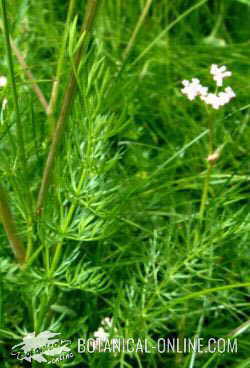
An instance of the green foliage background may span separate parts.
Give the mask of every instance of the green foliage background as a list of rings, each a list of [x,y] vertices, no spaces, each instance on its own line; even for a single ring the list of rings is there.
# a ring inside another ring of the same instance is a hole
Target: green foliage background
[[[248,330],[239,329],[238,354],[124,354],[77,354],[76,342],[78,337],[91,338],[105,316],[113,317],[114,327],[113,336],[143,338],[153,341],[160,337],[225,337],[249,320],[249,247],[250,231],[249,198],[249,155],[250,33],[249,28],[250,2],[246,0],[174,0],[153,0],[128,55],[124,58],[124,52],[146,4],[146,0],[103,0],[77,77],[78,91],[56,159],[51,186],[41,216],[35,213],[35,203],[50,142],[52,126],[16,59],[14,64],[27,158],[27,169],[25,173],[19,159],[16,135],[16,117],[10,83],[0,90],[0,103],[7,97],[9,106],[0,115],[0,168],[1,182],[9,196],[9,202],[20,237],[30,252],[26,269],[20,269],[11,251],[4,229],[0,225],[0,341],[1,367],[26,367],[25,363],[12,359],[10,349],[28,332],[49,330],[62,333],[63,338],[73,340],[74,360],[60,363],[54,367],[224,367],[242,368],[250,367]],[[65,29],[68,2],[59,0],[13,0],[8,3],[10,33],[36,78],[48,101],[62,43],[62,36]],[[237,93],[237,98],[214,114],[214,147],[221,147],[221,155],[213,170],[209,187],[209,197],[202,226],[198,214],[207,167],[206,160],[208,150],[207,112],[202,103],[188,101],[180,92],[182,80],[197,77],[206,85],[214,87],[208,70],[213,63],[226,66],[234,74],[225,82]],[[76,11],[78,18],[75,24],[71,22],[67,30],[70,35],[66,48],[56,116],[59,112],[72,64],[72,50],[76,47],[85,7],[85,1],[77,1]],[[9,75],[3,37],[1,33],[0,75]],[[52,262],[58,243],[61,248],[58,260],[54,268]]]

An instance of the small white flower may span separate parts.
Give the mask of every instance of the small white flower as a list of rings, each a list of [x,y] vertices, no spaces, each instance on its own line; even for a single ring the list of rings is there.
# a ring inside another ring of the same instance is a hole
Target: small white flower
[[[184,87],[181,91],[182,93],[186,95],[189,100],[193,100],[198,96],[202,96],[206,94],[208,89],[207,87],[203,87],[200,83],[199,79],[193,78],[191,82],[190,82],[187,80],[183,80],[182,82],[184,86]]]
[[[106,341],[108,339],[109,335],[104,329],[105,328],[101,327],[95,332],[94,333],[94,337],[101,340],[102,341]]]
[[[231,99],[229,95],[225,92],[220,92],[218,95],[218,96],[220,100],[220,104],[222,105],[227,104],[230,100]]]
[[[102,320],[101,325],[98,329],[98,330],[93,333],[95,339],[92,343],[94,350],[102,351],[103,344],[109,339],[110,335],[110,333],[105,330],[106,328],[109,329],[112,327],[113,320],[108,317],[107,317]]]
[[[205,98],[203,99],[207,104],[212,106],[214,109],[218,109],[221,105],[221,101],[219,97],[216,94],[212,93],[208,93],[208,95],[203,97]]]
[[[0,76],[0,88],[5,87],[7,83],[7,78],[4,76]]]
[[[230,98],[236,97],[236,95],[232,89],[231,87],[227,87],[225,90],[225,91],[228,95]]]
[[[216,84],[219,88],[220,87],[223,85],[223,79],[232,75],[232,73],[231,72],[226,70],[226,66],[217,67],[219,66],[215,64],[212,64],[210,71],[210,72],[213,76],[213,78],[216,82]]]
[[[193,86],[189,81],[185,80],[181,83],[183,83],[184,87],[181,91],[182,93],[186,95],[189,100],[194,100],[196,96],[196,91]]]
[[[112,328],[113,322],[113,318],[107,317],[106,317],[102,320],[101,325],[105,326],[104,327],[106,326],[110,328]]]
[[[113,326],[113,318],[107,317],[105,317],[101,322],[101,326],[99,327],[97,331],[94,332],[94,337],[98,340],[102,341],[106,341],[109,337],[110,333],[105,330],[110,330]]]

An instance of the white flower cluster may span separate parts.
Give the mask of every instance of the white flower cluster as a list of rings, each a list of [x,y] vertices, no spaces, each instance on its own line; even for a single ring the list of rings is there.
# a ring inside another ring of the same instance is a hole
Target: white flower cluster
[[[93,346],[94,350],[96,350],[101,351],[102,345],[105,344],[106,341],[109,340],[110,334],[111,333],[106,330],[111,331],[113,328],[113,318],[106,317],[101,321],[101,325],[98,329],[98,330],[94,332],[94,335],[95,339],[93,342]],[[118,330],[114,329],[115,332],[118,332],[116,331]]]
[[[219,92],[218,94],[214,93],[208,93],[208,87],[202,86],[198,78],[193,78],[191,82],[187,80],[183,80],[182,83],[185,87],[180,91],[186,95],[189,100],[194,100],[198,96],[207,104],[212,106],[214,109],[218,109],[222,106],[230,102],[231,99],[236,96],[234,92],[231,87],[227,87],[224,91]],[[231,71],[227,71],[225,66],[219,67],[215,63],[211,67],[210,72],[213,76],[213,78],[216,82],[217,87],[221,87],[223,84],[223,80],[224,78],[232,75]]]
[[[103,341],[107,340],[109,336],[109,333],[105,331],[104,327],[110,329],[112,328],[113,323],[113,319],[111,319],[108,317],[107,317],[102,320],[101,325],[95,333],[94,331],[94,337]]]

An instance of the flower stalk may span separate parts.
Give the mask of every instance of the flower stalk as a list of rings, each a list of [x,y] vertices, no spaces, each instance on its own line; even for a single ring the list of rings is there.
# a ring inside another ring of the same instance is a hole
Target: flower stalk
[[[208,167],[204,183],[201,199],[199,214],[200,219],[202,222],[204,215],[204,213],[208,197],[209,188],[209,184],[212,171],[213,163],[213,162],[208,159],[207,160]],[[212,156],[213,152],[213,123],[212,118],[213,120],[213,115],[208,112],[208,126],[209,134],[208,132],[209,137],[208,148],[208,158]]]
[[[208,197],[210,179],[212,170],[214,163],[219,157],[219,152],[217,151],[213,152],[213,115],[208,110],[207,106],[210,106],[214,109],[218,109],[227,104],[236,96],[234,92],[231,87],[226,87],[223,91],[217,92],[218,87],[222,87],[224,78],[232,76],[232,72],[227,70],[226,66],[221,66],[220,68],[217,64],[212,64],[210,69],[210,73],[213,77],[213,79],[216,83],[216,89],[215,93],[208,92],[208,87],[202,86],[198,78],[193,78],[191,81],[185,80],[182,81],[183,87],[181,91],[191,102],[198,97],[204,102],[208,113],[208,121],[209,139],[208,146],[209,146],[207,159],[208,167],[204,183],[201,199],[199,213],[199,217],[202,222],[204,215],[205,209]]]

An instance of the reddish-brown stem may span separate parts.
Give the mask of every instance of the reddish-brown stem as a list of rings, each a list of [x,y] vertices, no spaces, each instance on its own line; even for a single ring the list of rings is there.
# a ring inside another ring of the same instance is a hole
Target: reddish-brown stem
[[[12,38],[10,36],[10,44],[13,51],[26,76],[30,83],[31,87],[44,109],[47,114],[48,112],[49,105],[42,91],[36,82],[36,80],[31,71],[29,66],[27,64],[24,57],[21,52],[16,45]],[[3,25],[0,21],[0,28],[3,29]]]
[[[50,148],[44,170],[41,184],[38,196],[37,205],[37,213],[41,213],[44,200],[48,191],[50,180],[54,162],[56,157],[56,153],[64,130],[66,121],[69,114],[71,110],[76,90],[77,85],[77,81],[75,73],[78,69],[83,56],[83,54],[86,44],[87,37],[91,31],[97,12],[97,6],[100,0],[89,0],[87,4],[86,15],[82,27],[81,34],[85,33],[86,37],[83,38],[83,42],[78,50],[75,60],[74,65],[71,72],[69,82],[64,96],[61,110],[52,136],[52,140]]]
[[[23,264],[25,259],[25,251],[21,241],[18,236],[16,230],[16,229],[10,208],[9,208],[7,196],[5,192],[1,186],[0,187],[0,210],[1,220],[3,224],[4,229],[6,233],[11,247],[15,255],[15,256],[19,263]]]

